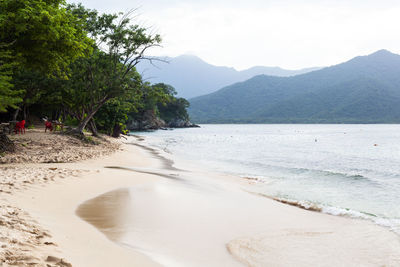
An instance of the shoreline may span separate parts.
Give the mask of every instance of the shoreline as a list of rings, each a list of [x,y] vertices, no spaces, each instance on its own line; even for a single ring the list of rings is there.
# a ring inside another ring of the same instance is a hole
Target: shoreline
[[[286,173],[284,175],[273,169],[268,175],[268,167],[274,167],[280,168],[278,160],[276,166],[273,163],[269,166],[268,160],[265,162],[266,170],[257,169],[259,164],[263,167],[263,163],[258,160],[253,161],[245,156],[240,157],[243,162],[242,166],[230,163],[225,159],[237,160],[233,156],[232,151],[227,149],[228,155],[223,157],[214,156],[210,153],[210,159],[204,160],[207,154],[206,150],[192,142],[197,136],[186,131],[184,134],[165,134],[145,135],[147,144],[163,152],[163,155],[176,161],[174,165],[179,167],[183,161],[183,166],[190,166],[190,169],[207,169],[211,171],[239,177],[251,185],[246,191],[289,205],[307,210],[319,212],[326,214],[348,218],[368,221],[394,232],[400,236],[400,222],[397,215],[397,207],[386,206],[388,214],[383,210],[377,210],[378,205],[385,205],[379,195],[379,191],[383,197],[386,192],[383,190],[375,190],[376,194],[371,195],[369,199],[363,198],[358,198],[363,191],[358,192],[350,183],[344,188],[342,196],[340,191],[335,191],[336,185],[332,186],[334,182],[341,183],[343,182],[337,179],[349,177],[348,181],[357,180],[365,180],[373,184],[370,186],[377,186],[381,182],[385,185],[387,185],[383,179],[376,181],[375,176],[380,174],[366,172],[360,167],[361,174],[353,170],[348,173],[344,170],[340,170],[341,164],[333,164],[332,170],[324,164],[323,168],[319,167],[314,168],[301,165],[301,159],[299,166],[282,167]],[[326,195],[315,193],[307,193],[308,188],[304,186],[300,186],[303,190],[296,191],[299,187],[294,178],[288,172],[294,172],[294,177],[312,176],[317,177],[320,175],[319,181],[328,181],[331,179],[330,175],[334,176],[331,183],[324,188],[320,188],[323,183],[309,184],[311,192],[322,192],[326,189]],[[216,147],[222,148],[222,150],[230,144],[222,142],[219,138],[224,137],[224,133],[219,133],[215,127],[204,132],[208,138],[214,134],[219,142]],[[253,165],[258,171],[253,171],[247,167],[253,163],[258,165]],[[363,189],[368,187],[364,184],[358,185],[354,185]],[[177,152],[181,158],[172,155],[172,151]],[[337,131],[346,133],[346,129],[336,129]],[[275,149],[271,158],[278,156]],[[365,206],[361,205],[360,199],[366,201]],[[382,143],[380,148],[387,147],[387,143]],[[207,140],[202,137],[197,140],[200,142]],[[228,129],[232,131],[239,131],[238,136],[240,137],[240,131],[236,129]],[[283,183],[285,177],[291,182]],[[199,164],[194,165],[196,159],[200,160]],[[181,145],[173,143],[182,140]],[[200,148],[198,152],[192,150],[197,147]],[[204,146],[211,150],[213,146]],[[287,187],[279,187],[279,184],[283,184]],[[313,146],[315,138],[311,138]],[[349,203],[348,199],[357,204]],[[184,137],[188,132],[189,138]],[[303,172],[307,173],[307,175],[299,174]],[[164,136],[166,140],[160,141]],[[289,155],[288,160],[293,160]],[[392,192],[389,187],[387,192]],[[188,144],[185,150],[184,144]],[[250,152],[244,149],[244,153]],[[185,158],[191,158],[191,162]],[[309,174],[308,172],[315,172],[318,174],[313,173]],[[330,192],[329,188],[335,189]],[[305,132],[305,136],[310,133]],[[230,135],[225,135],[228,139]],[[238,141],[234,143],[238,146]],[[249,144],[254,146],[254,142]],[[262,156],[266,157],[265,152]],[[388,201],[389,205],[393,202]],[[394,187],[398,183],[394,183]],[[357,129],[361,132],[362,129]],[[380,166],[387,166],[383,164]],[[239,140],[234,138],[235,141]]]
[[[41,167],[46,167],[85,170],[84,174],[77,177],[64,179],[42,186],[33,186],[11,196],[10,201],[29,213],[40,225],[49,230],[58,246],[57,251],[75,266],[130,266],[134,263],[140,266],[160,266],[151,257],[113,242],[94,227],[77,216],[76,209],[84,203],[115,190],[140,186],[150,186],[162,184],[166,177],[171,178],[170,172],[178,170],[171,166],[170,159],[162,160],[160,154],[152,148],[145,149],[142,144],[122,144],[122,150],[100,158],[73,163],[40,164]],[[367,252],[375,247],[375,252],[371,254],[368,266],[380,266],[382,259],[382,252],[390,260],[386,266],[395,266],[400,264],[400,252],[391,249],[400,249],[400,240],[385,228],[363,221],[304,210],[263,197],[252,195],[252,201],[258,205],[265,205],[267,215],[273,218],[266,218],[265,214],[249,214],[266,225],[257,225],[258,231],[239,230],[231,232],[230,238],[226,238],[225,249],[239,262],[254,266],[269,264],[276,266],[287,266],[288,260],[298,257],[298,266],[307,266],[311,262],[323,264],[322,266],[332,266],[329,262],[334,255],[329,250],[346,248],[346,242],[357,241]],[[235,192],[233,196],[238,196],[236,191],[239,187],[232,188],[233,177],[225,175],[217,175],[206,172],[198,173],[183,170],[185,176],[198,179],[206,176],[209,182],[209,177],[219,179],[212,182],[228,187]],[[343,260],[351,265],[353,256],[365,256],[349,254]],[[312,253],[313,249],[325,257],[317,257]],[[327,250],[321,250],[320,245],[326,246]],[[100,255],[98,251],[108,251]],[[240,194],[251,195],[245,191]],[[196,210],[195,214],[203,212]],[[271,239],[275,245],[271,246]],[[136,139],[135,143],[141,142]]]
[[[314,204],[304,203],[297,201],[269,196],[259,192],[253,188],[254,184],[260,181],[256,178],[250,178],[229,173],[218,172],[212,171],[207,171],[206,175],[215,176],[221,176],[222,180],[228,180],[228,183],[240,184],[240,190],[248,194],[256,195],[261,198],[268,200],[292,209],[305,211],[310,217],[310,223],[315,216],[313,214],[327,218],[333,218],[332,220],[343,220],[348,223],[353,224],[359,224],[360,227],[370,228],[368,235],[376,230],[391,237],[389,237],[393,242],[390,246],[394,245],[397,246],[400,244],[400,237],[398,232],[389,225],[387,225],[383,222],[379,223],[369,218],[357,216],[349,213],[352,210],[345,212],[338,212],[326,211],[324,207]],[[170,152],[159,150],[158,155],[162,154],[181,168],[188,170],[185,167],[189,166],[189,170],[196,172],[205,172],[204,168],[199,168],[189,161],[174,157]],[[265,263],[260,265],[258,261],[252,262],[248,261],[237,255],[238,253],[234,251],[235,244],[233,239],[232,242],[227,243],[227,249],[236,259],[251,266],[264,266]],[[400,254],[398,253],[387,255],[394,261],[384,266],[398,266],[400,263]],[[288,263],[280,265],[278,262],[270,262],[267,264],[271,264],[274,266],[287,266]],[[381,266],[379,263],[373,264],[374,260],[371,260],[370,264],[366,264],[365,266]],[[325,264],[321,261],[320,266],[334,266],[336,265]],[[250,254],[260,248],[251,248]],[[304,266],[301,264],[292,262],[291,264],[296,264],[296,266]],[[250,249],[247,246],[249,241],[246,239],[246,249]],[[156,150],[159,148],[146,144]],[[264,259],[260,259],[263,261],[269,255],[264,255]],[[256,237],[255,240],[259,241],[260,237]],[[308,266],[312,262],[303,265]],[[309,234],[313,234],[312,229]],[[314,234],[319,234],[317,230]],[[351,255],[348,255],[349,259],[351,259]],[[286,248],[282,247],[282,251]],[[314,248],[318,251],[318,247]],[[329,261],[329,257],[325,260]],[[347,264],[351,264],[351,262],[347,262]]]

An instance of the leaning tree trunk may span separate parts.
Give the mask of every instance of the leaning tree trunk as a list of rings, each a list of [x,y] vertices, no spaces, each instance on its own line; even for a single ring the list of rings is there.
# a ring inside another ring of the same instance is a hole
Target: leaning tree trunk
[[[15,151],[15,145],[7,136],[4,132],[0,132],[0,153],[8,152],[12,152]]]
[[[96,125],[93,119],[91,119],[88,124],[88,126],[90,130],[91,131],[93,136],[98,137],[98,133]]]
[[[106,101],[105,99],[104,101],[100,102],[97,107],[92,110],[79,124],[76,128],[71,131],[76,134],[83,135],[83,131],[89,122],[100,108]]]
[[[78,128],[73,129],[72,132],[80,135],[83,135],[83,131],[87,125],[88,123],[91,119],[93,115],[88,115],[87,117],[82,120],[84,121],[81,121],[77,127]]]
[[[97,103],[97,107],[96,105],[92,105],[91,108],[92,109],[87,115],[79,124],[77,127],[77,128],[71,130],[71,133],[77,135],[83,136],[83,131],[89,122],[97,112],[110,98],[106,96],[102,100]]]

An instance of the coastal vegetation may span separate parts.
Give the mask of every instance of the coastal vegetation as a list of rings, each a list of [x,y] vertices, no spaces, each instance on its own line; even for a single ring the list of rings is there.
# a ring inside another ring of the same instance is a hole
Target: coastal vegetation
[[[70,132],[76,135],[82,135],[84,130],[88,129],[96,136],[99,131],[115,136],[124,131],[129,120],[140,119],[142,112],[150,110],[157,117],[166,118],[174,114],[180,119],[188,120],[186,109],[188,102],[175,97],[175,92],[172,87],[164,84],[153,85],[144,81],[135,66],[142,60],[158,60],[147,56],[148,50],[161,44],[161,35],[149,33],[148,29],[140,26],[132,20],[134,11],[123,14],[100,14],[95,10],[87,9],[80,4],[69,4],[62,0],[5,0],[0,2],[0,113],[0,122],[26,120],[28,125],[35,119],[39,120],[43,117],[47,117],[51,120],[59,120],[72,126]]]

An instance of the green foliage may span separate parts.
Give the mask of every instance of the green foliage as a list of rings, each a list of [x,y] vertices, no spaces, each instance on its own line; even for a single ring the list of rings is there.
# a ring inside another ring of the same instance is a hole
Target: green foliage
[[[94,118],[98,129],[110,135],[114,128],[114,126],[118,124],[123,131],[125,128],[125,126],[128,120],[128,114],[132,112],[137,112],[137,106],[139,103],[137,97],[139,96],[138,94],[133,96],[125,98],[118,98],[111,100],[104,105],[96,114]]]
[[[66,116],[64,123],[65,125],[70,126],[77,126],[79,123],[79,121],[75,118],[68,115],[69,116]]]
[[[160,106],[158,107],[160,115],[161,118],[168,123],[169,122],[175,119],[180,119],[185,121],[189,120],[189,116],[187,112],[187,108],[189,107],[189,103],[186,99],[182,98],[174,98],[168,103],[164,106]]]
[[[0,40],[4,43],[0,45],[0,111],[6,111],[7,107],[18,108],[17,104],[29,105],[37,102],[46,87],[43,83],[44,78],[50,74],[62,74],[72,61],[90,51],[91,47],[91,41],[87,36],[77,17],[73,16],[65,7],[65,1],[49,0],[45,1],[39,0],[1,0],[0,5]]]
[[[162,83],[155,84],[153,85],[149,85],[148,83],[142,86],[142,94],[143,110],[156,110],[157,112],[157,107],[160,105],[165,105],[169,102],[170,102],[172,98],[176,93],[173,87]]]
[[[70,114],[76,118],[81,122],[86,119],[89,115],[93,116],[101,107],[110,101],[113,101],[104,109],[116,108],[118,113],[125,109],[129,109],[128,105],[125,103],[120,107],[118,98],[134,100],[136,93],[141,82],[140,75],[133,69],[123,76],[119,76],[120,72],[124,67],[121,63],[115,62],[115,64],[109,61],[109,55],[97,49],[94,54],[88,58],[82,58],[74,62],[71,66],[71,71],[69,80],[65,82],[62,88],[62,104],[68,109]],[[112,72],[117,72],[118,74],[113,75]]]
[[[13,81],[12,82],[15,88],[18,88],[22,93],[21,95],[23,100],[21,104],[27,106],[40,102],[44,95],[53,89],[54,79],[48,77],[44,74],[38,71],[35,71],[22,68],[18,68],[14,73]]]
[[[21,91],[13,89],[13,84],[11,83],[12,79],[12,68],[16,64],[10,63],[11,59],[10,53],[7,49],[8,46],[0,44],[0,112],[5,112],[8,107],[15,108],[17,104],[21,102],[22,100],[20,96]]]
[[[83,28],[81,26],[82,22],[65,8],[65,2],[61,0],[3,0],[0,3],[0,40],[6,43],[10,44],[10,49],[15,59],[22,67],[49,72],[61,72],[65,70],[72,61],[77,58],[85,55],[89,51],[91,42]]]
[[[188,120],[189,118],[186,109],[189,105],[189,103],[186,99],[182,98],[175,98],[176,90],[171,86],[163,83],[159,83],[152,85],[145,83],[141,89],[141,93],[139,101],[140,105],[137,106],[136,111],[129,114],[130,119],[139,121],[143,119],[147,111],[153,111],[153,113],[158,115],[163,120],[168,123],[173,120],[177,119]]]
[[[159,113],[160,118],[167,122],[167,123],[175,119],[189,120],[189,117],[186,110],[189,106],[189,102],[183,98],[176,98],[175,95],[177,94],[175,89],[172,86],[161,83],[153,85],[154,88],[160,88],[162,93],[164,94],[164,101],[158,101],[157,105],[157,109]]]

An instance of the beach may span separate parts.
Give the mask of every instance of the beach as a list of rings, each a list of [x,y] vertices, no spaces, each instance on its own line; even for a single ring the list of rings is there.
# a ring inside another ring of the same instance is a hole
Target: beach
[[[38,158],[47,157],[41,163],[17,158],[0,166],[2,185],[1,191],[2,221],[1,255],[4,266],[12,265],[11,258],[6,256],[13,253],[18,264],[25,266],[35,263],[40,266],[214,266],[400,266],[400,240],[398,235],[369,221],[353,219],[306,210],[281,203],[253,192],[251,188],[256,181],[208,171],[187,169],[181,164],[175,169],[175,164],[147,145],[140,137],[126,137],[109,143],[96,149],[91,146],[80,150],[67,147],[68,153],[57,155],[59,162],[51,163],[50,154]],[[72,162],[65,161],[65,156],[74,157]],[[91,148],[97,153],[87,153]]]
[[[30,146],[31,151],[24,151],[29,155],[33,153],[32,157],[19,157],[25,149],[2,158],[4,164],[0,166],[1,178],[2,231],[0,256],[3,266],[15,265],[22,266],[73,266],[128,266],[133,263],[143,267],[148,261],[150,267],[152,261],[133,252],[128,253],[118,246],[111,243],[94,229],[75,215],[75,211],[78,205],[89,197],[93,197],[117,186],[130,184],[126,175],[122,174],[117,176],[115,180],[109,178],[114,176],[112,169],[104,169],[104,165],[113,162],[124,162],[124,154],[136,154],[137,151],[124,151],[120,140],[108,138],[99,145],[87,145],[71,137],[51,134],[45,134],[35,130],[21,136],[15,136],[17,146],[30,140],[39,145],[40,149]],[[145,166],[151,162],[142,160],[139,155],[132,158],[136,164]],[[143,182],[143,177],[136,177],[131,184]],[[48,161],[53,162],[58,158],[63,163],[45,163]],[[43,152],[43,147],[48,151]]]

